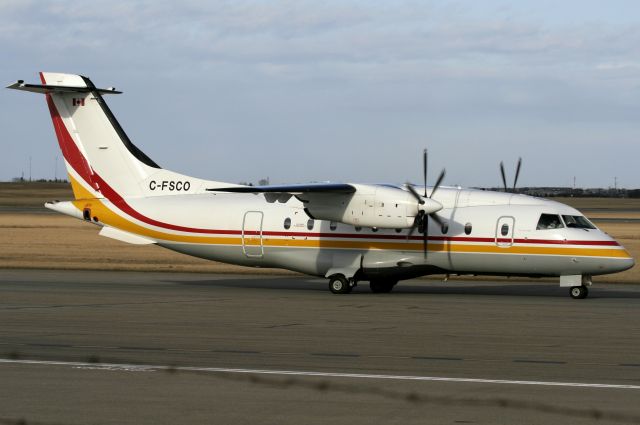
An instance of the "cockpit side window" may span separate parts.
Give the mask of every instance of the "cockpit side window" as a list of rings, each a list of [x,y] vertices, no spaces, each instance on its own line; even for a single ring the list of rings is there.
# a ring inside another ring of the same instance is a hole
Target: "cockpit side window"
[[[579,216],[563,215],[562,217],[568,228],[592,229],[596,229],[596,227],[583,216]]]
[[[564,227],[559,215],[553,214],[545,214],[541,214],[541,215],[536,228],[538,230],[542,230],[562,228]]]

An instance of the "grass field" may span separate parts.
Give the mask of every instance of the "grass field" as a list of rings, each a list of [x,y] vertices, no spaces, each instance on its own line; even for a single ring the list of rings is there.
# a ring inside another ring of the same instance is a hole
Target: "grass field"
[[[0,207],[32,208],[37,209],[43,209],[43,204],[47,201],[72,199],[73,195],[69,183],[42,183],[34,182],[14,183],[0,182]]]
[[[135,246],[98,236],[99,227],[63,215],[34,213],[45,210],[42,206],[45,200],[71,198],[71,192],[67,184],[0,184],[0,207],[6,208],[0,215],[0,268],[83,269],[129,270],[144,271],[174,271],[236,273],[249,273],[290,274],[286,271],[239,267],[195,258],[172,252],[156,246]],[[586,211],[595,208],[599,211],[586,215],[613,218],[633,218],[640,210],[640,200],[615,199],[569,198],[569,200],[580,200],[578,207]],[[603,222],[598,225],[623,244],[635,259],[640,259],[640,223],[616,222]],[[597,281],[640,283],[640,266],[622,273],[594,278]],[[27,208],[27,212],[10,212],[14,208]],[[607,204],[608,210],[601,210]]]
[[[580,210],[588,211],[599,210],[609,210],[640,213],[640,198],[582,198],[570,197],[566,198],[560,197],[555,198],[549,198],[551,199],[571,206]]]

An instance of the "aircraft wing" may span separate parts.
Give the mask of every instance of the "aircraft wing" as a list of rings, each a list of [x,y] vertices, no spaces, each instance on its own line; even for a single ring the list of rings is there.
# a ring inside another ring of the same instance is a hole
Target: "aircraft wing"
[[[292,195],[301,195],[307,193],[334,193],[347,194],[356,192],[356,187],[350,184],[334,183],[312,183],[310,184],[278,185],[266,186],[244,186],[217,188],[208,188],[207,191],[214,191],[236,193],[286,193]]]
[[[357,189],[354,185],[341,183],[311,183],[307,184],[280,185],[260,186],[244,186],[213,188],[205,189],[208,191],[215,192],[263,194],[268,202],[273,202],[278,201],[283,203],[293,196],[306,203],[319,196],[325,201],[329,201],[329,203],[342,201],[342,196],[349,196],[355,193]],[[337,194],[338,198],[334,198]]]
[[[389,185],[352,184],[338,183],[314,183],[308,184],[265,186],[245,186],[210,188],[206,190],[213,192],[244,193],[263,194],[267,202],[275,202],[286,203],[293,195],[304,204],[304,209],[309,217],[320,220],[335,221],[358,226],[389,228],[409,228],[413,225],[419,209],[425,209],[425,202],[419,203],[410,192],[400,187]],[[439,208],[443,207],[436,203]]]

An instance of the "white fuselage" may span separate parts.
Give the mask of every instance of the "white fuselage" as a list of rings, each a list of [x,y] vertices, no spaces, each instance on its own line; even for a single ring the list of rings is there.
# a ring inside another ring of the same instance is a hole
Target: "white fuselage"
[[[441,187],[435,197],[444,207],[437,215],[446,224],[441,227],[432,219],[429,223],[427,256],[423,251],[423,235],[417,232],[407,239],[408,229],[361,228],[337,222],[313,220],[304,212],[304,205],[295,198],[291,198],[285,203],[267,201],[263,195],[215,193],[128,198],[117,205],[105,199],[88,201],[76,210],[89,208],[95,223],[119,229],[175,251],[207,259],[255,267],[278,267],[324,277],[339,269],[355,270],[363,280],[380,275],[399,279],[433,273],[512,275],[535,276],[591,275],[611,273],[631,267],[634,262],[615,240],[599,229],[583,229],[565,228],[537,230],[536,225],[541,214],[580,215],[575,209],[553,201],[507,193]]]

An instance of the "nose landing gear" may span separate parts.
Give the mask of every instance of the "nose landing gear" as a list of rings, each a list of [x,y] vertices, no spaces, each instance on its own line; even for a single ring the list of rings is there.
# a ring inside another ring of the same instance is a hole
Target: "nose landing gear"
[[[575,286],[571,287],[569,292],[571,297],[574,299],[583,299],[587,297],[589,292],[587,286],[582,285],[580,286]]]
[[[592,279],[591,275],[560,275],[560,287],[569,287],[569,295],[574,299],[585,299],[588,295],[588,286],[591,286],[592,282]]]

